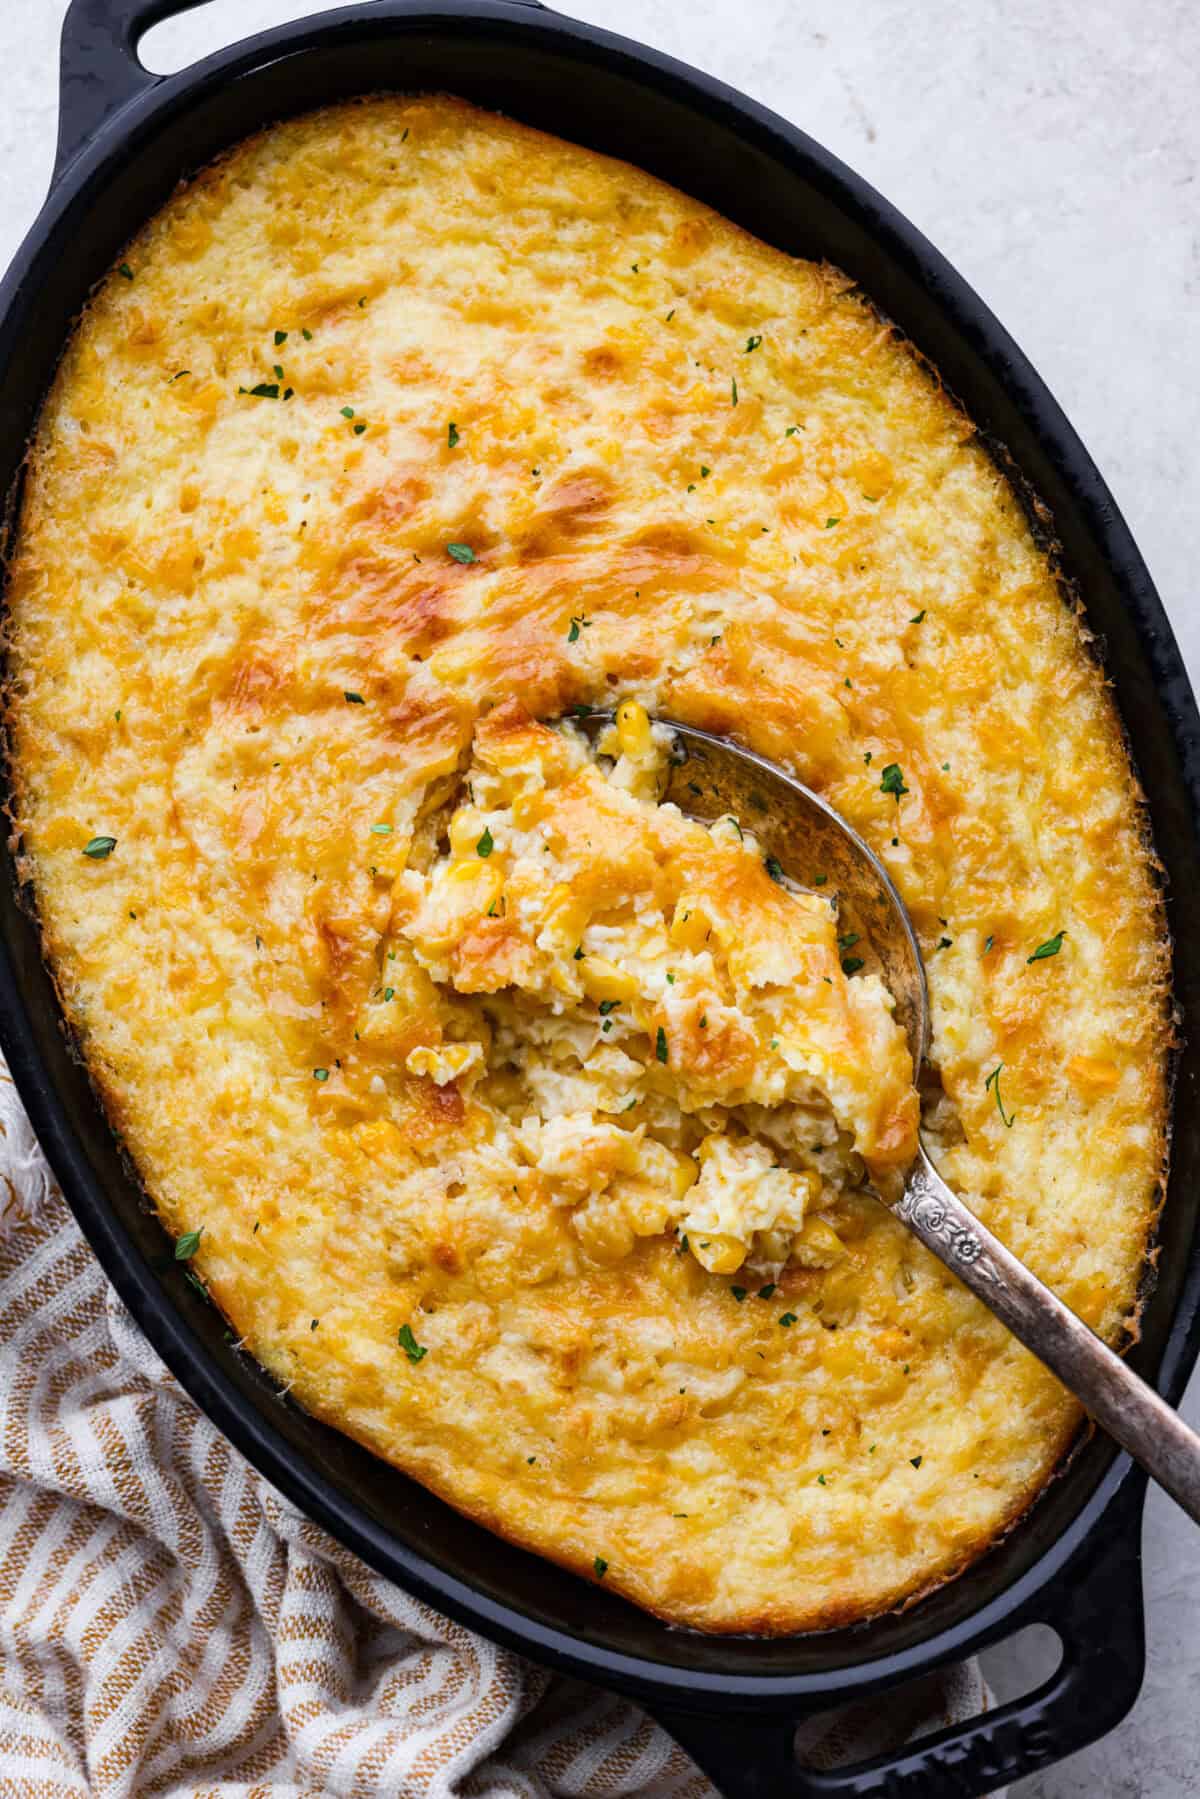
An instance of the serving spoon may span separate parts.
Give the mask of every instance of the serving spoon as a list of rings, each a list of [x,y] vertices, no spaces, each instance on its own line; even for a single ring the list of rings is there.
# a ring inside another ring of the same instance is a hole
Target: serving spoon
[[[839,919],[851,924],[872,951],[908,1039],[916,1084],[928,1051],[929,1019],[926,973],[912,921],[886,870],[870,848],[831,806],[772,762],[721,737],[663,719],[675,743],[662,799],[705,822],[728,814],[749,826],[765,851],[797,886],[838,897]],[[1200,1439],[1165,1401],[982,1224],[940,1176],[922,1141],[892,1213],[1004,1323],[1083,1404],[1088,1413],[1200,1524]],[[596,711],[575,718],[593,742],[614,720],[611,713]]]

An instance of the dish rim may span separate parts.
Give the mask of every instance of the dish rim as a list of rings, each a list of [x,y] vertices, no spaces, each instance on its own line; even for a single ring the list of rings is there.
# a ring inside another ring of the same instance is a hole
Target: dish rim
[[[400,21],[409,30],[419,21],[503,24],[629,61],[632,75],[682,89],[687,102],[730,114],[731,129],[743,136],[750,127],[808,165],[859,213],[871,213],[886,247],[928,278],[940,313],[969,341],[1031,417],[1111,562],[1153,674],[1190,796],[1194,832],[1200,793],[1200,722],[1177,647],[1144,565],[1096,469],[1059,408],[1007,333],[943,258],[875,192],[808,137],[725,84],[612,33],[533,8],[528,0],[376,0],[299,20],[241,41],[171,76],[155,79],[108,118],[91,145],[58,169],[49,199],[0,290],[0,327],[7,328],[37,259],[72,205],[162,119],[206,84],[249,75],[291,51],[310,52],[348,30]],[[814,1674],[711,1673],[625,1654],[546,1626],[449,1574],[414,1551],[302,1459],[214,1363],[171,1296],[132,1266],[128,1234],[106,1201],[36,1047],[6,951],[0,961],[0,1036],[20,1092],[72,1205],[107,1272],[150,1340],[205,1412],[258,1467],[336,1536],[434,1604],[526,1654],[626,1690],[714,1696],[782,1707],[825,1694]],[[846,1688],[880,1687],[914,1670],[957,1658],[1013,1627],[1013,1617],[1056,1581],[1121,1491],[1138,1501],[1144,1480],[1117,1452],[1062,1534],[1019,1578],[959,1623],[897,1654],[838,1667],[839,1681]],[[1163,1391],[1177,1398],[1200,1343],[1200,1258],[1194,1252],[1171,1323],[1158,1378]],[[162,16],[181,7],[165,0],[151,10]],[[732,1665],[739,1639],[728,1638]]]

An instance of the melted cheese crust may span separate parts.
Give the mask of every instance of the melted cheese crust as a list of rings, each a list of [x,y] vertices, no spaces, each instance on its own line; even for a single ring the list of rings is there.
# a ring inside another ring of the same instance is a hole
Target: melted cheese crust
[[[44,411],[11,566],[9,717],[18,822],[52,966],[99,1091],[169,1228],[203,1231],[193,1264],[252,1352],[306,1405],[501,1532],[677,1621],[714,1630],[790,1631],[842,1623],[911,1597],[962,1568],[1022,1512],[1051,1474],[1079,1420],[1074,1402],[873,1199],[839,1192],[828,1255],[781,1269],[776,1293],[742,1300],[666,1233],[636,1237],[615,1262],[589,1253],[547,1175],[514,1194],[477,1178],[499,1126],[422,1024],[429,994],[379,1000],[411,855],[451,800],[481,714],[516,695],[535,717],[624,700],[748,742],[826,795],[873,844],[911,907],[929,961],[936,1089],[926,1110],[944,1172],[999,1235],[1111,1341],[1131,1315],[1159,1192],[1165,1122],[1166,942],[1136,790],[1104,683],[1011,490],[933,375],[838,272],[780,255],[645,174],[442,98],[379,98],[273,127],[197,177],[136,238],[85,314]]]

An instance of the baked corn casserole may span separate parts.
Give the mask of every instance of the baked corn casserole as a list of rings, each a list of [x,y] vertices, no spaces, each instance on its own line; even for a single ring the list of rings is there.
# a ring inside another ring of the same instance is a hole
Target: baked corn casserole
[[[378,97],[277,124],[195,177],[127,246],[69,343],[32,446],[9,565],[7,713],[14,833],[66,1014],[110,1118],[192,1277],[288,1395],[488,1526],[677,1623],[718,1631],[792,1632],[840,1625],[909,1600],[962,1569],[1031,1505],[1080,1424],[1077,1403],[888,1212],[922,1123],[941,1170],[985,1222],[1109,1342],[1132,1325],[1165,1163],[1168,956],[1151,852],[1117,718],[1079,620],[1012,489],[934,373],[838,270],[785,256],[642,172],[443,97]],[[670,719],[729,736],[782,765],[837,807],[877,852],[911,911],[928,965],[933,1045],[920,1093],[892,1000],[820,886],[802,890],[760,850],[750,817],[702,821],[661,800]]]

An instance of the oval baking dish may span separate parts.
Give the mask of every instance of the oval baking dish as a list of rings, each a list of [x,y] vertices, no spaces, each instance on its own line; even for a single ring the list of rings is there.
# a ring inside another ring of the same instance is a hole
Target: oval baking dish
[[[1143,1667],[1137,1535],[1144,1482],[1105,1441],[1087,1442],[1022,1525],[966,1574],[903,1613],[812,1638],[719,1641],[672,1631],[621,1601],[494,1539],[339,1435],[280,1401],[270,1381],[224,1343],[222,1323],[162,1261],[166,1238],[122,1160],[94,1095],[65,1041],[57,999],[11,871],[3,886],[0,1030],[14,1075],[67,1196],[114,1282],[153,1342],[199,1403],[276,1485],[376,1566],[452,1614],[532,1656],[641,1697],[731,1793],[975,1793],[1066,1754],[1111,1727],[1135,1699]],[[16,491],[28,436],[72,319],[130,231],[165,200],[177,181],[264,123],[371,89],[446,90],[649,169],[785,251],[839,264],[939,369],[1026,498],[1035,526],[1060,547],[1063,575],[1085,599],[1138,765],[1167,874],[1179,1006],[1186,1024],[1196,1001],[1196,713],[1184,672],[1145,570],[1094,469],[1045,390],[990,315],[922,239],[865,186],[800,134],[716,83],[628,43],[513,0],[417,6],[382,0],[271,32],[163,81],[148,76],[135,59],[139,33],[190,0],[74,0],[64,33],[61,145],[52,195],[5,283],[0,304],[4,491]],[[1036,1620],[1054,1625],[1064,1642],[1064,1664],[1040,1692],[868,1767],[818,1776],[794,1765],[790,1724],[801,1712],[895,1683]],[[1196,1350],[1200,1267],[1192,1248],[1199,1133],[1178,1106],[1158,1284],[1146,1308],[1136,1362],[1176,1399]],[[1185,1046],[1177,1070],[1181,1099],[1196,1078],[1193,1053]]]

